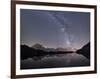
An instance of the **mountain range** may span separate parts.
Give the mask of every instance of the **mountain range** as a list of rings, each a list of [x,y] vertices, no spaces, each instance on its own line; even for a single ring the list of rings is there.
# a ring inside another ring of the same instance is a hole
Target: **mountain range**
[[[25,59],[30,58],[36,56],[44,56],[50,54],[48,55],[58,54],[71,53],[72,53],[74,52],[70,49],[72,48],[66,48],[68,49],[62,48],[55,48],[57,49],[53,48],[46,48],[39,44],[37,44],[33,45],[32,47],[30,47],[26,45],[21,45],[21,59]],[[82,49],[76,50],[76,53],[84,55],[86,58],[90,59],[90,43],[89,43],[85,45],[81,48]]]

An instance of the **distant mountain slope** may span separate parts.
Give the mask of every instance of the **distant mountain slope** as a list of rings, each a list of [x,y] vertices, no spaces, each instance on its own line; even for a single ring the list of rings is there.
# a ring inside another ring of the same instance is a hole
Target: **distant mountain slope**
[[[80,49],[76,51],[78,54],[82,54],[83,55],[89,59],[90,59],[90,42],[84,46]]]
[[[26,45],[21,45],[21,59],[33,58],[35,56],[42,57],[40,56],[50,55],[57,54],[70,53],[74,53],[71,51],[57,51],[56,49],[52,48],[46,48],[42,49],[30,47]]]

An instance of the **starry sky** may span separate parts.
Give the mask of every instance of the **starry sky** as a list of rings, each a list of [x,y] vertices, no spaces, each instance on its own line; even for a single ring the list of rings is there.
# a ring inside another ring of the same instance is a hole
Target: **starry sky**
[[[69,47],[77,49],[81,48],[83,46],[89,42],[90,42],[90,13],[88,12],[84,12],[62,11],[43,10],[26,9],[20,9],[20,17],[21,39],[21,44],[25,44],[29,46],[31,46],[37,43],[41,44],[46,47],[51,48],[56,48],[60,47],[65,48]]]

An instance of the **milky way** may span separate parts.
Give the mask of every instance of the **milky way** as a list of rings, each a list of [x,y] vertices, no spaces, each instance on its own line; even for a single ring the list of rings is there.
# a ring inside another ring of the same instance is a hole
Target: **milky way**
[[[57,11],[41,10],[24,9],[19,10],[22,11],[20,13],[21,19],[21,44],[25,44],[31,46],[36,43],[39,43],[46,47],[55,48],[60,47],[67,48],[65,47],[70,47],[78,49],[85,45],[86,44],[90,41],[90,13],[86,12],[78,12],[62,11]]]

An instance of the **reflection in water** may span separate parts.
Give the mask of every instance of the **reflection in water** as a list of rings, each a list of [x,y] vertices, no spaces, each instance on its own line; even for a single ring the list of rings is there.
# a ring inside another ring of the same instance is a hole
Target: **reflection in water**
[[[75,53],[70,53],[68,54],[57,54],[53,55],[39,56],[40,57],[34,56],[33,58],[29,58],[24,60],[21,60],[21,69],[29,69],[44,68],[48,68],[63,67],[74,67],[78,66],[76,67],[83,66],[89,66],[90,65],[90,61],[85,57],[82,55]]]

